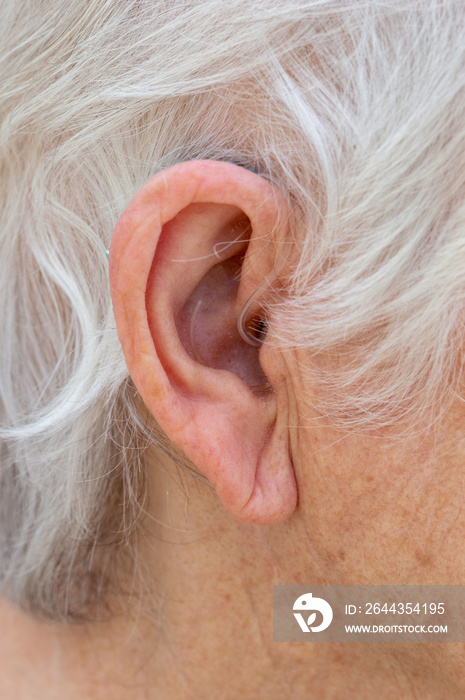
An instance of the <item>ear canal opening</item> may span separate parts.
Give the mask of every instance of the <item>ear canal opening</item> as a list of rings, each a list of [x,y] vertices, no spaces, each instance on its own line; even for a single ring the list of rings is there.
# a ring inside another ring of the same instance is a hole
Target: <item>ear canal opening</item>
[[[265,342],[266,337],[268,330],[268,325],[267,320],[264,316],[260,316],[257,318],[255,317],[249,322],[246,321],[245,326],[245,331],[249,340],[248,342],[253,343],[254,346],[259,347]]]
[[[237,319],[237,329],[242,339],[250,345],[256,347],[260,347],[264,342],[267,332],[267,321],[263,316],[253,317],[252,321],[248,321],[249,312],[255,298],[259,290],[256,290],[243,307]]]
[[[255,347],[259,347],[264,343],[268,329],[268,323],[266,317],[262,314],[257,313],[253,314],[252,318],[249,322],[249,314],[252,307],[256,301],[259,294],[270,282],[267,276],[261,284],[257,287],[244,304],[237,318],[237,328],[240,335],[246,342]]]

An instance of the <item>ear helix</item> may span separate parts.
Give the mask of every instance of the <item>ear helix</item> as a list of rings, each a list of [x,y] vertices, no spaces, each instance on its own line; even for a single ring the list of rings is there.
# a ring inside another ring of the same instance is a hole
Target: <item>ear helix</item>
[[[258,319],[254,318],[253,322],[248,322],[249,311],[259,292],[268,280],[267,278],[264,283],[261,285],[252,293],[243,306],[237,318],[237,329],[240,336],[245,342],[254,347],[260,347],[264,342],[267,332],[267,321],[263,316]],[[197,303],[191,318],[190,329],[190,336],[191,346],[197,361],[201,364],[207,365],[198,348],[195,340],[194,327],[202,302],[200,299]],[[242,233],[237,238],[230,242],[224,243],[216,243],[214,247],[213,254],[220,259],[220,253],[241,239]],[[110,252],[110,246],[105,249],[106,259],[109,260]],[[177,260],[174,262],[192,262],[192,259],[188,260]],[[245,168],[253,172],[257,172],[250,168]]]
[[[213,252],[219,259],[219,253],[228,247],[236,242],[236,240],[229,243],[219,243],[215,244]],[[232,161],[223,161],[225,162],[229,162],[232,164],[237,165],[253,173],[258,175],[259,173],[255,168],[244,165],[238,162],[236,164]],[[109,261],[110,251],[110,246],[108,246],[105,251],[106,257]]]
[[[255,315],[249,322],[249,312],[261,289],[269,282],[267,278],[250,296],[242,307],[237,319],[237,329],[240,336],[248,345],[255,347],[259,347],[264,343],[267,333],[267,319],[261,315],[258,319]],[[199,350],[195,338],[194,328],[202,302],[200,299],[196,305],[191,318],[190,327],[190,336],[191,346],[197,361],[201,364],[207,365]],[[240,240],[244,232],[241,232],[233,241],[216,243],[213,248],[212,254],[221,260],[221,254]],[[254,168],[239,164],[239,166],[256,174],[260,174]],[[105,250],[106,259],[109,260],[110,252],[110,245]],[[173,262],[192,262],[192,258],[188,260],[173,260]],[[261,384],[256,386],[262,389],[264,385]]]

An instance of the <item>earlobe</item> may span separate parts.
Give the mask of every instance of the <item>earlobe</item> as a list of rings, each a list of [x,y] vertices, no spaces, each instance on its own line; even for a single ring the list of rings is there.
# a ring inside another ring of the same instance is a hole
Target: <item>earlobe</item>
[[[139,190],[119,220],[111,242],[110,277],[113,305],[118,332],[130,374],[146,406],[172,442],[194,462],[215,487],[227,510],[241,519],[258,523],[272,523],[288,517],[295,508],[297,497],[295,480],[287,443],[287,418],[273,391],[273,368],[260,362],[260,335],[254,345],[237,331],[237,319],[243,307],[274,269],[270,232],[284,235],[287,220],[285,199],[268,181],[238,166],[212,161],[194,161],[178,165],[154,177]]]

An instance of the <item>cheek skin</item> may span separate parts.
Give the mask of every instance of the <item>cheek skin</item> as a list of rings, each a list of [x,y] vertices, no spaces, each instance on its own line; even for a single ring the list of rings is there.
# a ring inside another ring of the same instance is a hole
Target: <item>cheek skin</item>
[[[303,529],[306,548],[299,561],[308,563],[296,573],[302,584],[314,579],[316,571],[323,582],[337,584],[463,584],[465,580],[465,557],[462,545],[465,534],[465,516],[463,508],[465,489],[464,452],[461,427],[464,423],[463,409],[461,405],[451,408],[447,421],[436,427],[435,433],[419,433],[415,437],[393,440],[392,435],[380,432],[344,434],[329,427],[314,427],[324,422],[309,413],[311,389],[298,374],[298,362],[289,366],[293,393],[296,397],[294,414],[305,417],[295,421],[291,430],[291,441],[299,493],[299,529]]]

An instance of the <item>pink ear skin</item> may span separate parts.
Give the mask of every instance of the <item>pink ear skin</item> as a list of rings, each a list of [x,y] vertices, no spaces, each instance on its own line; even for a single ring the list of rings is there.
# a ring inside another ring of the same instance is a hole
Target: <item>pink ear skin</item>
[[[286,404],[272,391],[257,391],[244,379],[256,371],[251,365],[274,355],[246,345],[235,325],[240,308],[270,272],[271,260],[270,234],[283,237],[287,231],[288,205],[281,193],[269,182],[255,173],[235,165],[214,161],[191,161],[173,167],[151,178],[135,195],[119,219],[112,238],[109,263],[112,300],[118,333],[130,374],[146,406],[172,442],[193,461],[214,486],[219,497],[230,513],[243,520],[256,523],[274,523],[289,517],[296,507],[297,491],[293,468],[289,454]],[[183,327],[192,325],[189,310],[198,306],[197,298],[216,312],[202,315],[205,331],[197,331],[209,364],[199,362]],[[232,362],[228,370],[221,366],[222,359],[228,353],[245,366],[236,372]],[[276,384],[272,359],[261,369],[272,388]],[[243,257],[240,279],[235,283],[232,272],[239,252]],[[237,240],[238,222],[242,225],[248,220],[247,238]],[[230,277],[233,284],[217,282]]]

